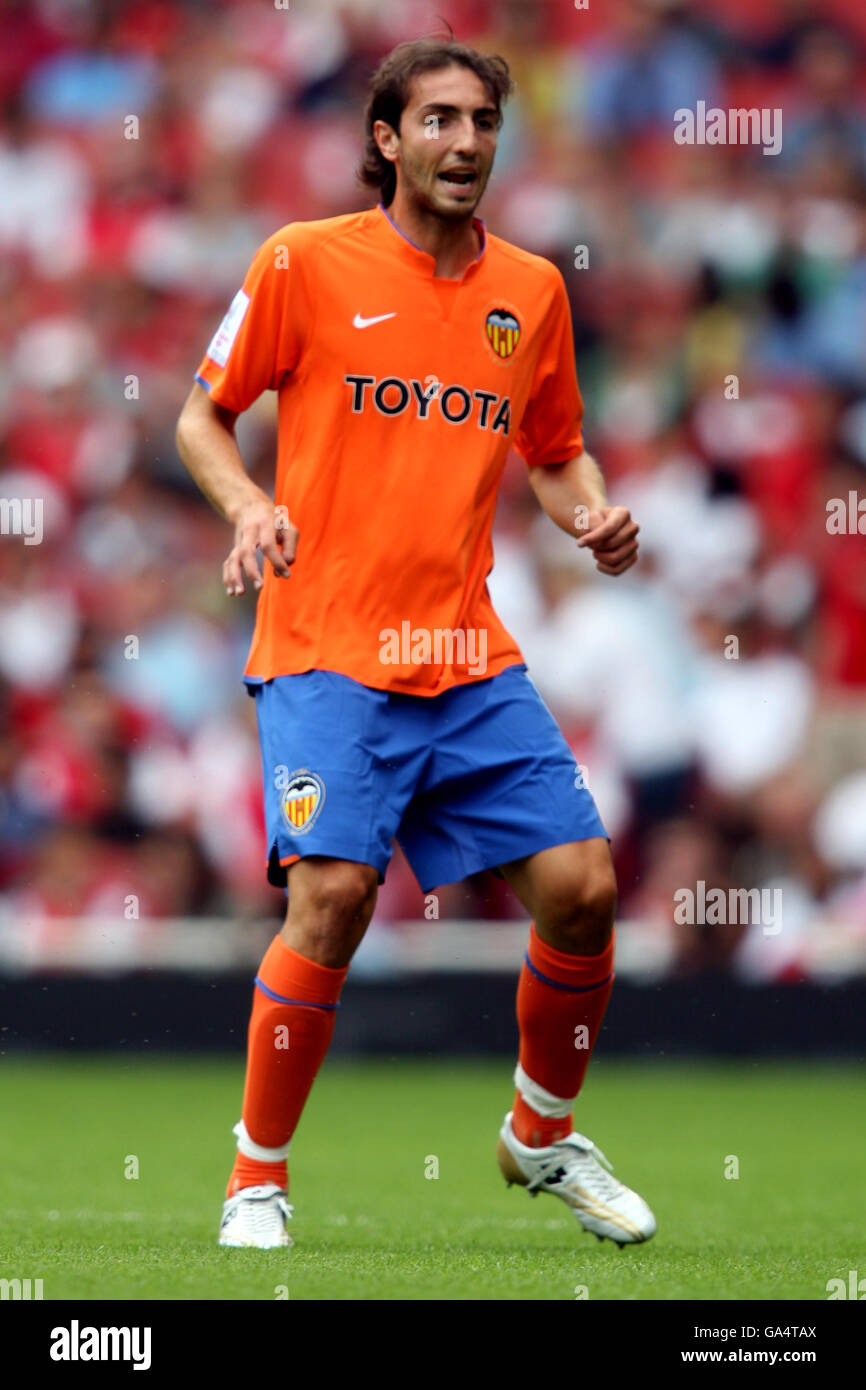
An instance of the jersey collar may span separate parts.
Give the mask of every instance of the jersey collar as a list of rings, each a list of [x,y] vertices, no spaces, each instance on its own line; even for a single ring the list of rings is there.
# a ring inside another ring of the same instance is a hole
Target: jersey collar
[[[382,215],[382,225],[391,230],[394,235],[389,239],[407,262],[414,265],[429,275],[435,277],[435,258],[412,241],[393,221],[384,205],[380,202],[376,210]],[[482,261],[485,255],[488,240],[486,225],[482,218],[475,217],[472,222],[479,234],[481,244],[478,256],[467,266],[462,279],[472,273]]]

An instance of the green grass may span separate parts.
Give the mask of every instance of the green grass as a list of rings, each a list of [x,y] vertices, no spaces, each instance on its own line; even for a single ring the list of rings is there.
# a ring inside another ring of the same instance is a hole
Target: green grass
[[[511,1097],[510,1064],[378,1062],[325,1065],[300,1127],[292,1154],[293,1250],[268,1252],[219,1250],[215,1238],[242,1085],[241,1060],[51,1058],[5,1058],[0,1067],[0,1277],[43,1278],[45,1299],[275,1299],[277,1286],[287,1286],[291,1300],[574,1299],[576,1286],[586,1286],[590,1300],[826,1299],[826,1280],[866,1266],[862,1197],[863,1078],[846,1067],[621,1063],[596,1059],[575,1120],[615,1162],[617,1174],[643,1194],[656,1212],[660,1233],[646,1246],[621,1250],[583,1234],[563,1203],[504,1187],[492,1158],[497,1130]],[[138,1180],[123,1177],[128,1154],[139,1158]],[[723,1177],[728,1155],[739,1159],[739,1179]],[[429,1156],[438,1158],[439,1179],[424,1178]]]

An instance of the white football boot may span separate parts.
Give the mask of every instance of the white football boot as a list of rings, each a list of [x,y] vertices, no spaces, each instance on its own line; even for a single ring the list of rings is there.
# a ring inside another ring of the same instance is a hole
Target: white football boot
[[[653,1236],[657,1228],[653,1213],[641,1197],[612,1176],[611,1165],[591,1140],[576,1131],[549,1147],[533,1148],[524,1145],[516,1138],[512,1126],[512,1112],[508,1112],[500,1132],[497,1154],[500,1169],[509,1186],[514,1183],[525,1186],[533,1198],[543,1191],[558,1196],[572,1209],[578,1222],[600,1240],[609,1238],[621,1247],[625,1244],[644,1242]]]
[[[290,1246],[294,1243],[286,1230],[287,1221],[292,1217],[293,1207],[288,1203],[286,1192],[273,1183],[241,1189],[224,1203],[218,1242],[220,1246],[267,1249]]]

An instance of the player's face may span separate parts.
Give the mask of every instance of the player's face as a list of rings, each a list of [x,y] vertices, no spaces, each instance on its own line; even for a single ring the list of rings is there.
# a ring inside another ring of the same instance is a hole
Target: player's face
[[[402,114],[399,136],[394,135],[393,149],[397,150],[397,179],[400,192],[443,218],[457,221],[471,218],[485,190],[494,162],[498,136],[497,113],[488,90],[474,72],[457,64],[419,76],[413,80],[409,100]]]

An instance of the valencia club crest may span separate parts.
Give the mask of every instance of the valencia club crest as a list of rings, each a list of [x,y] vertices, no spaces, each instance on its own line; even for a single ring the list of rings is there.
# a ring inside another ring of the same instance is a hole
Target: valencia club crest
[[[505,308],[499,307],[488,313],[486,320],[486,336],[495,356],[500,360],[506,360],[512,357],[517,348],[521,335],[521,325],[515,313]]]
[[[298,835],[308,832],[320,814],[325,798],[325,787],[321,778],[305,769],[292,773],[282,796],[282,812],[291,834]]]

